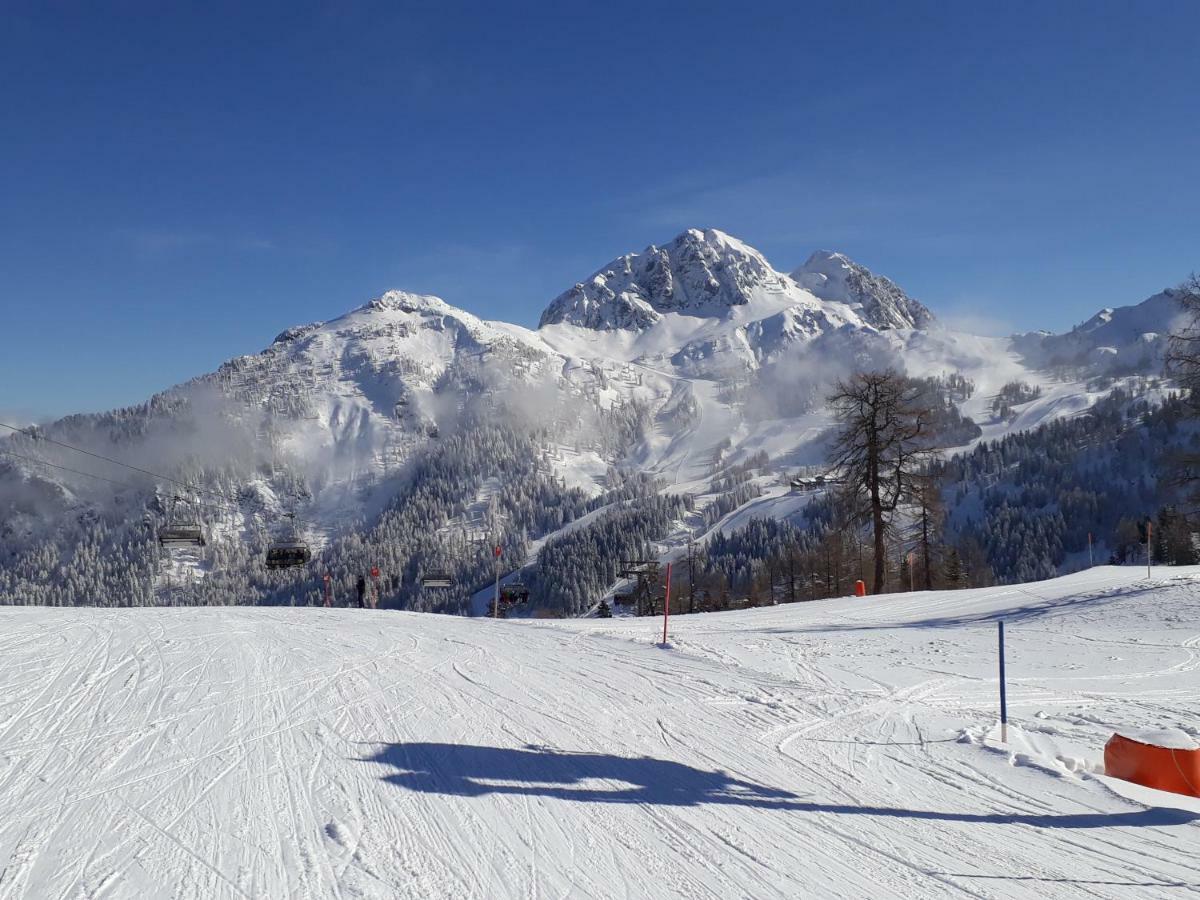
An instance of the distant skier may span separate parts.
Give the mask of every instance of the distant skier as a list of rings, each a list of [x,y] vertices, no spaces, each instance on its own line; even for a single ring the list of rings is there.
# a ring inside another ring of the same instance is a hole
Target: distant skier
[[[366,594],[366,581],[364,576],[360,575],[357,580],[356,585],[358,601],[359,608],[366,608],[365,596]]]

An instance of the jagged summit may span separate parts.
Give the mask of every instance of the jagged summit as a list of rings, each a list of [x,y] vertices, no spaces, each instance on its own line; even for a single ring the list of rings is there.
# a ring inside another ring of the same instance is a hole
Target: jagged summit
[[[290,344],[300,340],[312,334],[321,328],[325,324],[322,322],[316,322],[305,325],[289,327],[275,337],[271,346]]]
[[[641,252],[622,255],[555,299],[541,316],[539,327],[562,323],[602,330],[624,329],[639,330],[657,323],[664,313],[674,312],[700,316],[718,316],[732,307],[746,305],[755,290],[780,291],[784,281],[758,251],[717,229],[688,229],[664,246],[651,245]]]
[[[758,250],[718,229],[687,229],[664,246],[651,245],[640,253],[624,254],[556,298],[543,313],[538,327],[566,324],[597,330],[643,331],[670,313],[719,318],[728,316],[732,310],[749,305],[756,297],[774,296],[797,305],[811,305],[814,299],[849,306],[864,324],[880,329],[923,328],[935,321],[932,313],[889,279],[877,275],[839,252],[817,251],[789,277],[775,270]]]
[[[419,294],[400,290],[392,290],[386,292],[381,296],[370,301],[361,309],[368,310],[386,310],[424,313],[428,312],[460,314],[464,311],[450,305],[439,297],[432,295]]]
[[[925,328],[934,321],[934,316],[924,305],[909,296],[890,279],[877,275],[840,252],[817,250],[804,264],[790,275],[798,284],[822,300],[845,303],[857,308],[864,320],[880,329],[903,328]]]
[[[271,346],[275,350],[288,347],[294,349],[305,348],[337,334],[339,341],[352,337],[361,339],[376,335],[395,337],[411,328],[442,330],[448,327],[464,330],[473,337],[493,337],[486,324],[473,314],[452,305],[437,296],[395,290],[391,290],[328,322],[316,322],[287,329],[276,337]]]

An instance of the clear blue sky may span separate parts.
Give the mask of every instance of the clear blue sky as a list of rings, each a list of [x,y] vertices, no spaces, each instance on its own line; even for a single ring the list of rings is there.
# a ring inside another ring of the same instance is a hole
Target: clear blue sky
[[[41,416],[124,404],[265,345],[286,326],[335,316],[392,287],[436,293],[480,315],[533,324],[548,300],[613,257],[697,225],[723,228],[759,247],[779,269],[791,269],[816,248],[840,249],[898,282],[941,314],[1001,329],[1066,328],[1102,306],[1135,302],[1200,268],[1200,73],[1196,60],[1200,3],[739,3],[355,4],[6,3],[0,33],[0,412]]]

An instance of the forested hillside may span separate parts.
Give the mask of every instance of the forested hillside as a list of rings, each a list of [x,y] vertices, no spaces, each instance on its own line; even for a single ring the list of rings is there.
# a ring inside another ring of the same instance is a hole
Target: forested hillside
[[[1175,490],[1162,476],[1173,453],[1200,447],[1200,432],[1184,419],[1184,403],[1174,394],[1157,406],[1117,388],[1083,414],[981,445],[971,452],[951,458],[943,471],[949,505],[948,528],[951,542],[976,541],[983,547],[994,576],[1003,582],[1022,582],[1052,577],[1088,564],[1088,534],[1092,533],[1096,563],[1137,558],[1137,522],[1148,516],[1161,519],[1163,541],[1177,524],[1169,508],[1179,500]],[[1195,561],[1181,548],[1174,545],[1164,562],[1183,564]]]

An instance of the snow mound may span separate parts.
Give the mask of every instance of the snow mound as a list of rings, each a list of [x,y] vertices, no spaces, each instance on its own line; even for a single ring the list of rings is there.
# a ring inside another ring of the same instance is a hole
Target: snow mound
[[[1154,727],[1140,728],[1123,726],[1117,730],[1117,734],[1130,740],[1149,745],[1169,749],[1190,751],[1200,749],[1200,745],[1193,736],[1178,728],[1172,727]]]

